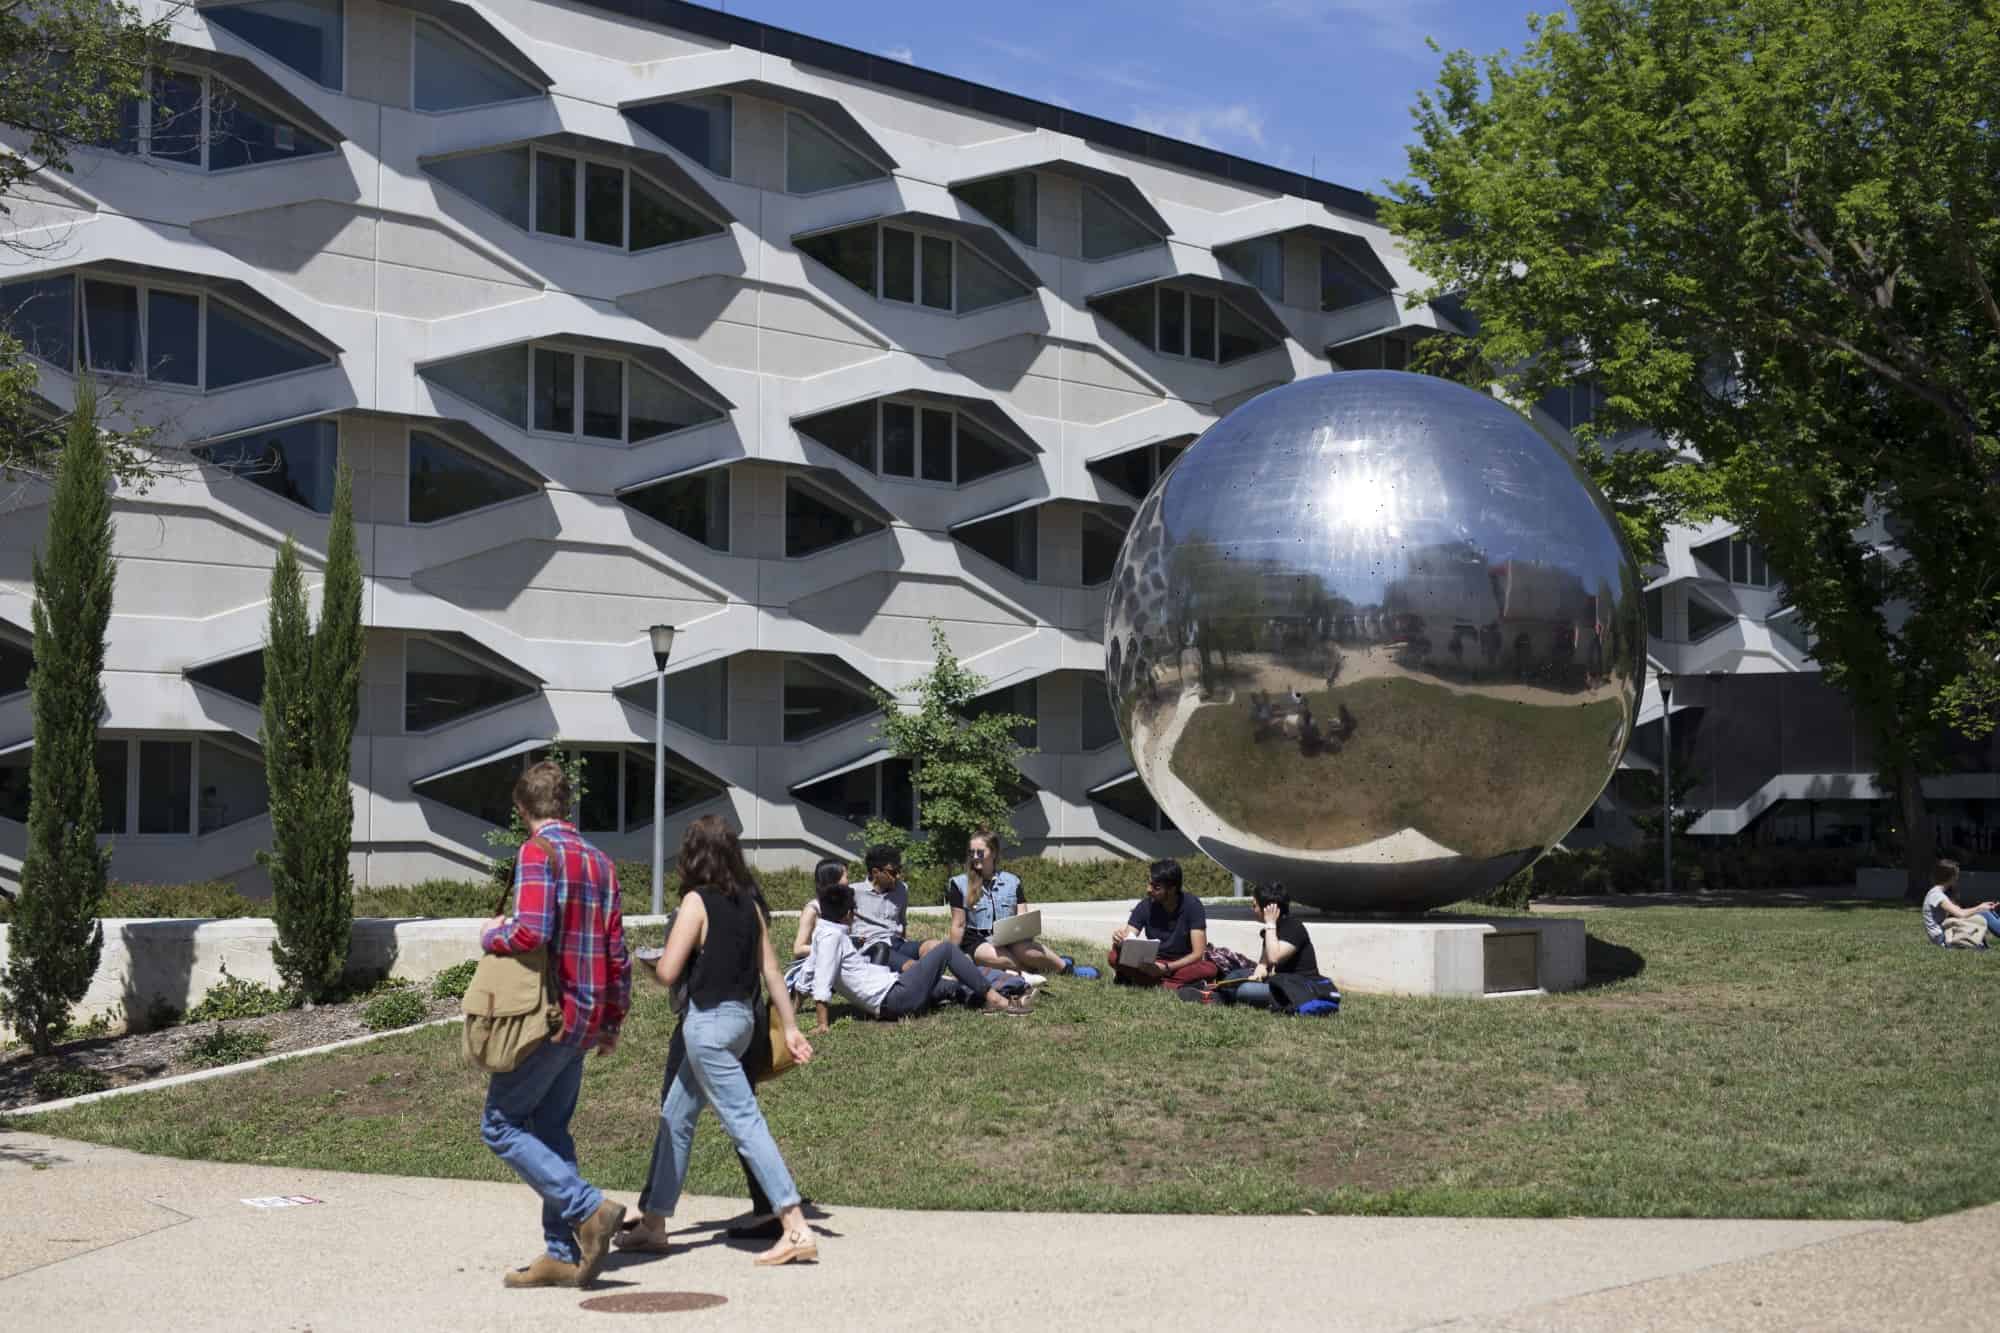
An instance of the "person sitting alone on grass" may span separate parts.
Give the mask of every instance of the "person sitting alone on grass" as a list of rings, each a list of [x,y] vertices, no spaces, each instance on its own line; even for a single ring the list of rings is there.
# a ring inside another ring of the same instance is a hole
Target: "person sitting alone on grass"
[[[900,973],[865,959],[848,933],[854,917],[855,893],[851,885],[837,884],[818,891],[819,924],[815,927],[811,957],[799,984],[814,1001],[817,1014],[816,1035],[829,1030],[829,1003],[836,992],[874,1018],[895,1019],[920,1013],[936,1004],[957,997],[982,1005],[989,1012],[1018,1015],[1030,1012],[1025,998],[1008,999],[959,947],[944,942]]]
[[[1254,908],[1260,927],[1259,959],[1252,968],[1230,970],[1221,980],[1238,984],[1217,987],[1213,994],[1217,1002],[1256,1008],[1291,1010],[1312,999],[1337,998],[1337,992],[1321,971],[1307,926],[1292,914],[1289,894],[1281,884],[1253,885]],[[1183,999],[1193,996],[1193,988],[1183,988]]]
[[[1205,909],[1199,898],[1183,891],[1183,871],[1176,859],[1166,858],[1150,864],[1145,898],[1134,907],[1126,924],[1113,931],[1110,961],[1116,982],[1132,985],[1176,987],[1215,979],[1220,969],[1207,959],[1208,947]],[[1159,943],[1155,960],[1133,965],[1120,962],[1120,945],[1136,935]]]
[[[998,867],[998,837],[984,830],[970,837],[967,858],[967,871],[950,879],[945,897],[952,914],[947,938],[980,965],[1029,974],[1063,974],[1074,970],[1074,959],[1048,950],[1037,940],[1023,940],[999,947],[989,940],[995,924],[1026,909],[1026,893],[1018,877]]]
[[[1937,882],[1927,892],[1922,902],[1923,923],[1931,942],[1947,947],[1946,922],[1955,919],[1978,920],[1985,925],[1990,935],[2000,936],[2000,904],[1989,900],[1970,907],[1959,907],[1952,894],[1960,875],[1960,866],[1954,859],[1940,859],[1936,865]]]

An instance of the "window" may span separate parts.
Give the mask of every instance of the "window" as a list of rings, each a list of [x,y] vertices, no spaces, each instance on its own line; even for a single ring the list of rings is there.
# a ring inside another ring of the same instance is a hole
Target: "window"
[[[425,732],[479,712],[534,695],[537,688],[478,662],[431,639],[413,635],[405,640],[404,701],[404,731]]]
[[[1026,580],[1035,581],[1038,575],[1038,509],[1033,507],[963,525],[952,530],[953,537],[974,551]]]
[[[579,830],[588,833],[628,833],[652,822],[654,770],[650,755],[632,746],[613,749],[572,749],[583,765],[583,791],[576,811]],[[545,748],[527,754],[511,755],[421,782],[412,787],[417,794],[494,825],[506,825],[512,816],[512,786],[527,766],[549,755]],[[722,796],[724,788],[708,775],[668,754],[664,806],[669,815]]]
[[[477,458],[427,431],[413,430],[409,433],[408,520],[414,524],[437,522],[536,493],[539,487]]]
[[[1082,673],[1081,744],[1084,751],[1089,752],[1101,749],[1120,740],[1120,736],[1106,681],[1099,673]]]
[[[0,820],[23,824],[28,821],[31,797],[30,783],[32,762],[32,747],[24,746],[6,753],[0,753]]]
[[[861,514],[834,500],[824,492],[795,478],[789,478],[786,490],[786,557],[794,558],[810,555],[882,530],[887,526],[875,518]]]
[[[1407,370],[1411,351],[1420,334],[1389,333],[1374,336],[1327,349],[1328,355],[1336,370]]]
[[[797,239],[795,248],[880,299],[948,313],[969,313],[1028,296],[1029,289],[982,256],[974,247],[952,238],[890,225],[867,224]]]
[[[1085,184],[1081,189],[1081,254],[1087,260],[1101,260],[1156,244],[1162,239],[1102,192]]]
[[[1651,638],[1658,640],[1666,640],[1665,623],[1664,590],[1655,588],[1644,595],[1648,633]]]
[[[1382,299],[1388,294],[1356,266],[1332,247],[1322,246],[1320,252],[1320,310],[1331,312]]]
[[[11,632],[0,633],[0,699],[20,693],[27,689],[33,665],[31,642],[24,636],[18,641]]]
[[[638,443],[719,419],[723,412],[644,367],[616,356],[542,345],[516,346],[472,354],[422,369],[421,373],[435,384],[517,427],[605,443]]]
[[[253,705],[261,705],[264,685],[264,657],[261,649],[190,669],[185,673],[191,682],[223,693]]]
[[[728,95],[705,95],[623,109],[627,118],[717,175],[729,178],[733,165],[733,103]]]
[[[1177,441],[1145,445],[1087,465],[1092,473],[1118,487],[1136,499],[1143,499],[1190,443],[1193,437],[1184,437]]]
[[[1688,642],[1699,642],[1733,624],[1735,618],[1715,608],[1698,596],[1689,595],[1687,599]]]
[[[1809,653],[1811,649],[1811,637],[1799,611],[1793,608],[1789,608],[1769,618],[1767,623],[1772,633],[1801,653]]]
[[[1100,509],[1086,509],[1081,516],[1082,536],[1082,584],[1089,588],[1109,582],[1125,537],[1127,528]]]
[[[14,336],[28,353],[68,371],[76,362],[76,278],[67,275],[59,277],[21,280],[0,284],[0,328]]]
[[[1735,584],[1764,588],[1773,584],[1764,553],[1759,546],[1741,538],[1733,538],[1729,540],[1731,580]]]
[[[786,136],[786,190],[793,194],[814,194],[887,176],[883,169],[800,113],[788,110],[785,114]]]
[[[220,80],[198,73],[155,68],[147,74],[145,96],[125,100],[120,109],[120,130],[100,147],[161,162],[170,162],[213,172],[331,153],[332,145],[287,120]]]
[[[322,86],[338,90],[342,85],[343,61],[343,25],[341,0],[258,0],[254,3],[202,9],[201,14],[211,23],[230,32]]]
[[[437,25],[419,18],[413,21],[413,105],[420,111],[442,112],[537,97],[541,90]]]
[[[435,178],[497,214],[523,231],[530,230],[530,180],[534,155],[529,147],[523,146],[447,158],[424,163],[424,169]]]
[[[1282,237],[1275,235],[1255,238],[1215,248],[1214,252],[1218,260],[1235,270],[1247,282],[1273,301],[1284,302],[1284,249]]]
[[[1038,178],[1034,172],[1027,171],[992,177],[951,187],[951,193],[981,213],[1029,247],[1036,247],[1038,230]]]
[[[334,419],[319,419],[263,430],[193,447],[189,453],[273,494],[321,514],[331,514],[338,464],[338,426]]]
[[[1109,322],[1139,342],[1163,354],[1225,364],[1277,346],[1279,342],[1226,300],[1172,286],[1156,284],[1095,297],[1090,303]]]
[[[898,827],[915,830],[917,808],[911,779],[912,767],[908,760],[889,759],[794,789],[794,795],[803,802],[858,826],[877,816]]]
[[[1037,680],[1029,679],[978,697],[969,702],[965,716],[970,719],[1001,714],[1013,714],[1028,718],[1027,723],[1014,729],[1011,734],[1016,743],[1025,748],[1034,748],[1038,743],[1039,706]]]
[[[92,757],[98,779],[100,802],[99,834],[116,836],[171,836],[206,835],[266,813],[269,801],[263,760],[248,744],[205,737],[197,739],[99,738]],[[0,819],[26,820],[28,805],[29,749],[0,757]]]
[[[60,330],[53,307],[37,299],[35,334],[43,350],[73,349],[80,368],[102,373],[133,376],[153,384],[217,390],[330,364],[333,358],[265,326],[221,299],[202,293],[92,278],[80,282],[81,319],[72,314],[69,329],[81,329],[81,342]],[[46,286],[38,298],[55,290]]]
[[[1567,385],[1559,385],[1545,393],[1535,404],[1567,431],[1573,431],[1593,420],[1607,405],[1607,396],[1596,379],[1586,378]]]
[[[530,230],[638,253],[723,231],[719,225],[695,214],[649,180],[625,167],[534,148]],[[459,180],[442,177],[459,188],[489,189],[514,183],[514,168],[511,164],[504,172],[459,174]],[[508,209],[495,208],[506,217]]]
[[[845,723],[877,712],[877,705],[861,684],[840,673],[813,665],[799,658],[787,657],[783,667],[782,736],[786,742],[800,741]]]
[[[727,468],[716,468],[699,474],[657,482],[619,495],[620,501],[634,510],[713,549],[727,552],[730,544],[730,474]]]
[[[724,658],[696,667],[670,673],[666,682],[666,712],[668,721],[701,735],[720,740],[728,739],[729,661]],[[615,693],[620,700],[648,714],[654,711],[656,692],[655,679],[649,677],[618,688]]]
[[[1148,830],[1157,833],[1176,832],[1175,826],[1158,807],[1135,774],[1124,781],[1090,794],[1090,799]]]

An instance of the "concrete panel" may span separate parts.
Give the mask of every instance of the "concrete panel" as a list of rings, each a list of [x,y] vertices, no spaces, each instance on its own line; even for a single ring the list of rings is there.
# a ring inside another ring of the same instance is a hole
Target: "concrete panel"
[[[959,147],[1002,140],[1032,133],[1030,127],[917,98],[909,97],[823,71],[814,71],[818,82],[847,109],[872,124],[936,142]]]
[[[1060,347],[1059,376],[1064,380],[1158,398],[1164,396],[1158,388],[1132,372],[1095,347],[1067,344]]]
[[[532,594],[596,595],[607,589],[632,589],[636,601],[680,601],[711,608],[724,600],[711,590],[680,575],[660,561],[636,551],[534,540],[520,541],[418,573],[413,580],[421,590],[478,613],[521,612],[524,598]],[[534,633],[530,618],[522,630],[531,637],[560,638],[556,633]],[[631,623],[642,627],[650,621],[629,623],[619,642],[632,636]]]
[[[1060,386],[1060,416],[1064,420],[1086,425],[1101,425],[1145,410],[1160,401],[1159,395],[1143,395],[1084,384],[1065,383]]]
[[[600,10],[561,0],[487,0],[486,9],[537,40],[582,52],[609,56],[619,62],[634,65],[709,53],[728,48],[695,36],[613,16]]]
[[[234,565],[269,570],[275,559],[279,538],[217,514],[180,506],[140,505],[121,500],[113,506],[113,553],[122,559],[167,561],[195,565]],[[316,571],[320,562],[310,551],[300,550],[301,564]],[[247,485],[221,476],[216,481]],[[322,534],[325,521],[319,520]]]
[[[776,104],[753,97],[734,95],[733,179],[757,189],[781,194],[785,188],[784,109]],[[788,237],[779,243],[789,244]]]
[[[86,195],[72,187],[30,176],[17,184],[7,195],[7,214],[0,218],[0,236],[15,235],[43,228],[70,228],[89,221],[97,211],[97,206]],[[89,153],[76,154],[79,174],[87,178],[94,160]],[[34,245],[50,245],[58,239],[52,236],[30,242]]]
[[[985,653],[1033,632],[1032,621],[954,580],[881,571],[793,602],[792,615],[878,659],[907,662],[929,659],[931,619],[947,620],[946,631],[955,652],[963,658]]]
[[[1020,333],[953,353],[946,359],[951,368],[982,386],[997,391],[1013,388],[1031,374],[1055,379],[1061,373],[1061,351],[1040,334]]]

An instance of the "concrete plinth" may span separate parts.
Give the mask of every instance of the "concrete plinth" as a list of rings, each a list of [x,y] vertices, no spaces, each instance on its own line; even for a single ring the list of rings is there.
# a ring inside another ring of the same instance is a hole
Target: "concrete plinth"
[[[1428,917],[1410,920],[1321,917],[1302,910],[1321,968],[1347,993],[1480,997],[1568,990],[1580,987],[1586,979],[1585,928],[1582,920],[1539,917]],[[1130,902],[1036,904],[1043,915],[1045,936],[1104,940],[1130,914]],[[1210,942],[1256,957],[1260,935],[1248,901],[1227,900],[1208,904]]]

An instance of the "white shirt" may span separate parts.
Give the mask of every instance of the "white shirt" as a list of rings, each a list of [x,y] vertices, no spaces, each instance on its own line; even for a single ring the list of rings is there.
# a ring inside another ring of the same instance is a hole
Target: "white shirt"
[[[898,974],[890,969],[870,962],[862,956],[844,926],[828,922],[823,917],[814,928],[806,973],[799,983],[818,1004],[827,1002],[835,991],[873,1015],[877,1014],[884,999],[897,983]]]
[[[1925,895],[1922,906],[1923,922],[1928,935],[1932,942],[1940,945],[1944,943],[1943,923],[1949,915],[1944,906],[1948,896],[1944,885],[1933,885]]]

